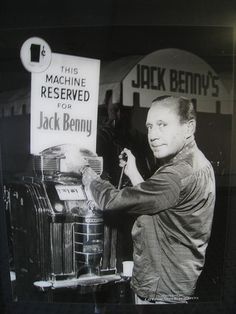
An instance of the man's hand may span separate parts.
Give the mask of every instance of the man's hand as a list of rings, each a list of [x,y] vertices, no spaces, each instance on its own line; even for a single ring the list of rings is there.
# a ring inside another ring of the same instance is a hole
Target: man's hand
[[[99,177],[96,173],[92,168],[88,166],[85,166],[81,169],[82,173],[82,181],[84,185],[84,186],[88,187],[93,180],[98,178]]]
[[[119,166],[123,168],[124,166],[124,172],[128,177],[132,176],[132,172],[133,173],[135,169],[137,169],[136,165],[136,161],[134,156],[130,150],[126,148],[125,147],[121,153],[120,152],[119,159]]]
[[[119,166],[121,167],[125,167],[124,169],[124,173],[128,176],[132,184],[135,185],[144,181],[138,170],[136,165],[136,161],[135,157],[129,149],[126,148],[125,147],[119,156]],[[124,160],[124,156],[125,154],[125,158]]]

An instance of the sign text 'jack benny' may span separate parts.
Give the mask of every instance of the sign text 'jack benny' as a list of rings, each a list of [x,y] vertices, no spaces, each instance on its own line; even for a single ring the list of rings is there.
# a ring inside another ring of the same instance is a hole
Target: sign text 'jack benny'
[[[100,61],[95,59],[51,53],[51,61],[46,70],[39,72],[33,71],[31,75],[31,154],[37,154],[48,147],[63,144],[75,144],[81,147],[85,147],[96,152],[97,118],[99,82]]]

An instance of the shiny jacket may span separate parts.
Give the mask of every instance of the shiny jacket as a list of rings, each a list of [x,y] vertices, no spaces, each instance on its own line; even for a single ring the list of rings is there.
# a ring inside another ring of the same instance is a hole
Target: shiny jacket
[[[210,163],[198,148],[194,140],[187,145],[173,158],[164,164],[147,180],[133,187],[127,187],[119,191],[108,182],[98,179],[94,180],[90,185],[94,198],[102,210],[121,210],[137,216],[132,231],[133,244],[134,250],[133,254],[134,266],[131,285],[136,294],[143,298],[150,300],[163,300],[172,302],[187,298],[193,295],[197,280],[204,266],[205,255],[210,236],[215,202],[215,181],[213,169]]]

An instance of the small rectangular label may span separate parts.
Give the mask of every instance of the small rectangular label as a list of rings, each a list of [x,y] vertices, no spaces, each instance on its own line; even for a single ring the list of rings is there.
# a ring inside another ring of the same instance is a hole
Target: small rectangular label
[[[81,185],[56,185],[55,187],[57,191],[58,197],[59,195],[60,200],[86,200],[86,196]]]

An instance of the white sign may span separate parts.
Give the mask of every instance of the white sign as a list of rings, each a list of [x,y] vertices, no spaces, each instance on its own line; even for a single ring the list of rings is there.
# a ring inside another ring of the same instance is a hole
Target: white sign
[[[79,146],[90,150],[96,153],[97,117],[100,64],[99,60],[60,54],[52,53],[50,66],[45,71],[38,73],[33,72],[31,78],[31,154],[38,154],[43,150],[51,146],[63,144],[75,144]]]
[[[126,106],[133,106],[133,97],[134,93],[139,93],[140,107],[150,107],[152,100],[159,96],[168,95],[185,96],[189,98],[194,99],[197,106],[197,111],[208,112],[216,112],[217,104],[220,104],[221,113],[232,113],[232,98],[225,88],[216,72],[203,60],[197,56],[189,52],[177,49],[163,49],[154,52],[146,56],[135,65],[125,78],[123,82],[123,104]]]

